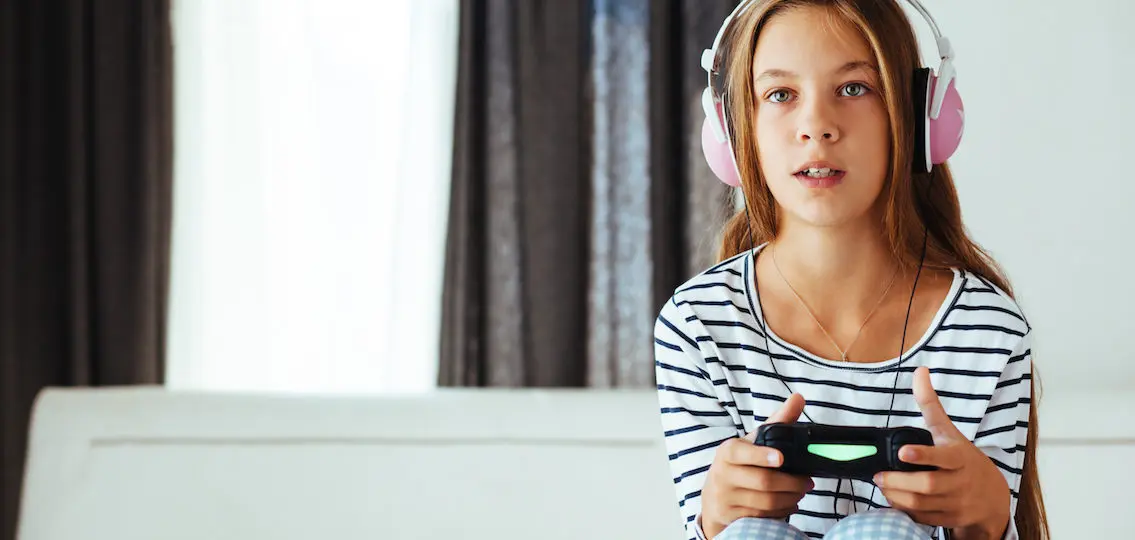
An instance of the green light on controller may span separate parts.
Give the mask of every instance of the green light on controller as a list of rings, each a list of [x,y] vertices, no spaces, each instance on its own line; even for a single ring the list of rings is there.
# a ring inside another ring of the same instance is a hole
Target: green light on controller
[[[807,449],[810,453],[836,461],[853,461],[877,454],[877,448],[872,445],[824,444],[810,444]]]

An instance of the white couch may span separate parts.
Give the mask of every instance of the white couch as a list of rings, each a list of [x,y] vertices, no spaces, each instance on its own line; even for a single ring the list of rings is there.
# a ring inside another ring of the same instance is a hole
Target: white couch
[[[171,540],[446,539],[577,539],[676,540],[683,538],[651,391],[531,390],[450,390],[421,395],[374,397],[322,397],[180,392],[151,387],[105,389],[50,389],[39,396],[34,412],[17,540]],[[1109,426],[1096,407],[1131,407],[1127,397],[1096,395],[1051,399],[1041,408],[1045,439],[1041,452],[1041,466],[1055,538],[1132,538],[1135,530],[1121,519],[1133,507],[1128,486],[1135,485],[1135,472],[1126,464],[1135,458],[1135,424],[1126,417]]]

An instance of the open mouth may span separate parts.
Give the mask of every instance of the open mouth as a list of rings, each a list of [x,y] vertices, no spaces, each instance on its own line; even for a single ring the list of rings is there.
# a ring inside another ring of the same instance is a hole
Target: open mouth
[[[793,174],[796,176],[813,179],[820,179],[831,178],[843,175],[845,171],[827,167],[818,168],[814,167],[809,167],[800,170]]]
[[[842,183],[846,171],[832,167],[830,163],[822,162],[813,162],[794,173],[794,175],[801,184],[808,188],[827,188],[834,187]]]

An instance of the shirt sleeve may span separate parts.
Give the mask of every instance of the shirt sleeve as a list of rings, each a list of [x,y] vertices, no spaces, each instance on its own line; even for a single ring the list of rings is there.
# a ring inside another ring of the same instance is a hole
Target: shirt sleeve
[[[716,382],[707,363],[720,360],[704,357],[697,339],[708,334],[688,309],[683,310],[672,298],[661,310],[655,325],[655,371],[664,440],[680,512],[685,524],[686,537],[692,540],[704,540],[705,536],[700,527],[701,493],[717,447],[726,440],[743,435],[743,429],[735,405],[728,396],[728,384],[723,375]],[[725,399],[718,393],[717,388],[724,388]],[[724,373],[715,364],[713,372]]]
[[[1032,405],[1032,336],[1030,330],[1022,338],[1011,354],[1002,372],[974,438],[974,444],[988,456],[1004,476],[1010,489],[1009,513],[1010,517],[1004,540],[1018,540],[1019,536],[1014,522],[1018,503],[1029,425],[1030,412]]]

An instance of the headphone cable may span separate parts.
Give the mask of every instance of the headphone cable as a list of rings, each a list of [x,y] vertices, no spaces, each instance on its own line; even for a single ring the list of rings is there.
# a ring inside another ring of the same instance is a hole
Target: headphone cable
[[[765,343],[765,352],[769,359],[770,366],[777,378],[791,395],[792,391],[783,377],[779,373],[776,367],[768,336],[769,331],[764,316],[763,304],[761,300],[757,278],[755,246],[747,200],[742,190],[743,207],[746,215],[746,223],[750,247],[749,254],[752,260],[753,286],[761,316],[757,317],[754,312],[754,317],[760,325]],[[924,235],[922,251],[920,261],[912,288],[904,322],[898,357],[898,362],[894,367],[895,375],[885,427],[889,428],[889,423],[893,410],[897,388],[898,376],[901,371],[900,367],[903,362],[902,356],[905,351],[905,340],[914,298],[926,256],[928,239],[928,229],[924,223]],[[837,480],[836,492],[833,498],[833,514],[838,522],[842,517],[838,511],[838,500],[842,490],[842,477]],[[850,503],[854,513],[859,512],[854,490],[854,483],[851,483]],[[872,481],[872,491],[867,503],[869,509],[872,504],[877,487]],[[812,424],[823,425],[814,421],[804,409],[802,413]],[[755,392],[750,388],[751,397],[755,398]]]

